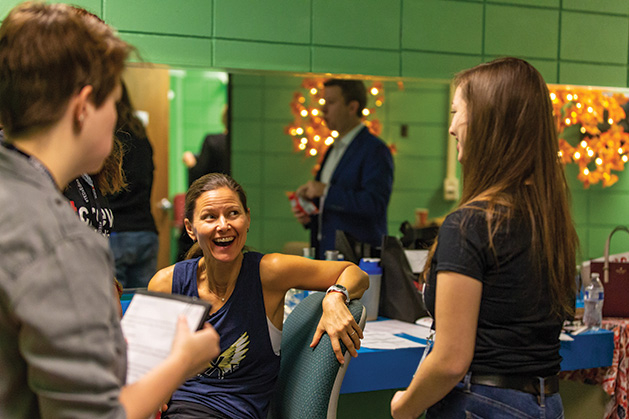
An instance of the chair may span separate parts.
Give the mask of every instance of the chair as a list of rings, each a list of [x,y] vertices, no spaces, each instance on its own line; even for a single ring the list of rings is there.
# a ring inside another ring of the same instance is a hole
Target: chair
[[[341,385],[351,357],[344,345],[342,345],[345,361],[342,367],[336,358],[328,335],[324,334],[315,349],[310,348],[310,343],[322,314],[321,302],[326,293],[316,292],[311,294],[298,304],[289,315],[284,323],[281,350],[281,365],[274,395],[269,411],[268,419],[336,418],[337,406]],[[352,300],[348,307],[360,327],[364,329],[366,318],[366,311],[360,300]]]

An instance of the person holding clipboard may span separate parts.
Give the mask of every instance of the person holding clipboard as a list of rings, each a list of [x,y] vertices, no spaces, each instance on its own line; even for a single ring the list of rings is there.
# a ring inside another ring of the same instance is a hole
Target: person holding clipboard
[[[199,178],[189,187],[185,202],[185,228],[195,243],[188,254],[189,258],[161,270],[151,279],[148,290],[197,297],[212,303],[209,322],[215,327],[221,338],[221,355],[210,363],[200,375],[188,380],[174,393],[169,405],[162,417],[171,419],[196,418],[265,418],[280,366],[280,347],[285,295],[290,288],[328,292],[322,302],[323,314],[310,346],[316,346],[324,332],[328,334],[339,362],[344,363],[340,342],[344,344],[352,356],[356,356],[363,333],[346,306],[351,299],[360,298],[368,286],[368,275],[352,263],[312,260],[304,257],[279,254],[263,254],[246,249],[247,234],[251,225],[251,215],[243,188],[227,174],[213,173]]]
[[[23,3],[11,10],[0,26],[0,117],[6,136],[0,148],[0,267],[0,417],[19,419],[72,417],[77,418],[147,418],[154,413],[184,379],[196,373],[219,353],[218,336],[211,326],[193,334],[183,318],[179,319],[172,348],[166,360],[133,384],[125,385],[127,357],[111,280],[114,275],[113,259],[106,240],[79,219],[61,192],[68,183],[83,173],[97,173],[111,150],[116,116],[116,103],[120,98],[120,76],[131,47],[117,37],[109,27],[97,19],[79,15],[76,8],[62,4]]]

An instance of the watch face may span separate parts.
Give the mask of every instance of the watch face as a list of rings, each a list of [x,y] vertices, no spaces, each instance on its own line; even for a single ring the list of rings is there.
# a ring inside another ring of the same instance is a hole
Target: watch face
[[[344,285],[335,284],[334,287],[342,291],[347,291],[346,287],[342,286]]]

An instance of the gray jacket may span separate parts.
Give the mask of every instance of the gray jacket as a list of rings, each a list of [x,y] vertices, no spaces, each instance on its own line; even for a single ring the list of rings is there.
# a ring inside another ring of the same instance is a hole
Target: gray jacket
[[[126,365],[126,351],[115,305],[113,283],[113,261],[106,240],[81,222],[47,174],[38,169],[24,156],[0,145],[0,280],[0,418],[125,418],[125,412],[118,399],[120,388],[124,384]]]

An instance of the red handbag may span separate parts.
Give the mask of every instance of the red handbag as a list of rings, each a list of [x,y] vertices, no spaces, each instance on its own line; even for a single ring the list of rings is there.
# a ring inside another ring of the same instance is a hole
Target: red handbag
[[[603,317],[629,317],[629,263],[625,261],[609,262],[609,250],[611,238],[616,231],[626,231],[629,235],[629,229],[624,226],[618,226],[611,232],[606,241],[604,253],[604,262],[598,262],[592,261],[590,265],[590,273],[599,273],[603,283],[604,293]]]

